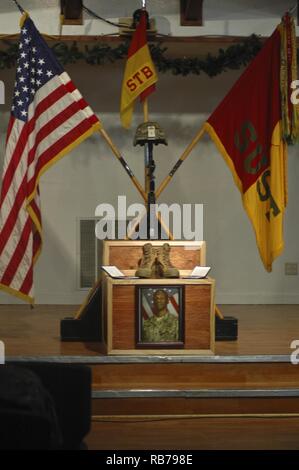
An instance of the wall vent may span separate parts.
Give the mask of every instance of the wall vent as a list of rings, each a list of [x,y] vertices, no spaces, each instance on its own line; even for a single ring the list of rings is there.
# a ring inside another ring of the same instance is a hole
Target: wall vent
[[[80,219],[79,224],[80,241],[79,256],[79,288],[84,289],[89,289],[95,282],[98,276],[99,262],[98,260],[101,259],[101,248],[102,242],[95,237],[95,229],[96,219]]]
[[[79,234],[78,239],[79,240],[78,247],[77,265],[78,267],[78,279],[77,284],[79,289],[90,289],[95,283],[99,277],[103,250],[103,241],[96,238],[95,233],[95,227],[98,220],[97,218],[80,218],[78,230]],[[113,222],[115,225],[115,233],[118,234],[118,222],[117,220]],[[127,219],[127,224],[130,222]]]

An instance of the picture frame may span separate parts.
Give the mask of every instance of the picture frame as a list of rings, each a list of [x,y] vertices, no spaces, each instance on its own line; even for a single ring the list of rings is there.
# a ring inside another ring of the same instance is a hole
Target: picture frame
[[[154,285],[136,286],[136,348],[157,349],[171,349],[184,348],[184,285]]]

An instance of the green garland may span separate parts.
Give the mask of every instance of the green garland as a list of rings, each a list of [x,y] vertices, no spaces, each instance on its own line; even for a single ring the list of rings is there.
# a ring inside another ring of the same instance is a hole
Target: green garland
[[[186,76],[190,74],[196,74],[205,73],[211,77],[218,75],[227,70],[237,70],[246,65],[257,55],[262,46],[262,42],[256,35],[252,35],[238,44],[231,45],[226,49],[219,49],[218,55],[213,56],[209,54],[204,58],[192,57],[194,58],[171,58],[166,56],[167,48],[162,46],[160,43],[150,44],[150,50],[158,71],[162,73],[170,72],[175,75],[179,75]],[[51,47],[57,58],[63,65],[72,64],[84,60],[87,64],[94,65],[105,65],[127,57],[129,39],[116,47],[112,47],[105,43],[95,45],[94,47],[85,46],[84,51],[80,50],[76,42],[74,42],[70,45],[62,42],[58,43]],[[18,55],[18,43],[12,43],[3,40],[7,45],[6,49],[0,51],[0,68],[1,70],[15,66]],[[299,50],[297,50],[298,59],[299,61]]]
[[[260,40],[256,35],[253,35],[244,40],[239,44],[232,45],[225,49],[219,49],[217,57],[209,54],[204,58],[192,57],[194,58],[178,58],[174,59],[165,57],[166,48],[162,49],[158,46],[151,47],[151,51],[153,59],[157,67],[158,71],[163,73],[170,71],[175,75],[179,75],[186,76],[190,74],[194,74],[198,75],[203,72],[207,74],[209,77],[213,77],[229,69],[236,70],[248,64],[257,54],[263,45]]]

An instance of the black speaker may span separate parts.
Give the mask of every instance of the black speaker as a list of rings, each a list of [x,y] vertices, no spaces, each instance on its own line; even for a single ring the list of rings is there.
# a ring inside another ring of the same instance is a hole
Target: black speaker
[[[216,316],[215,321],[215,340],[218,341],[234,341],[238,339],[238,322],[237,318],[229,316],[225,316],[224,319],[220,319],[220,318]]]
[[[86,301],[81,308],[80,314],[77,318],[67,317],[61,320],[60,327],[60,336],[62,341],[82,341],[99,342],[102,338],[102,301],[101,282],[99,281],[91,290]]]

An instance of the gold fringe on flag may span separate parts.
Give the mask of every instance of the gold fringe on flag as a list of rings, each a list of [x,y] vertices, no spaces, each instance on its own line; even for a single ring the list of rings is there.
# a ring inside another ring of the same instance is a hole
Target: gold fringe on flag
[[[294,19],[287,13],[283,18],[279,27],[281,38],[281,53],[280,80],[281,100],[282,122],[282,131],[283,139],[289,144],[295,144],[299,137],[298,108],[290,100],[292,90],[290,85],[292,81],[297,80],[297,58],[296,37],[296,33]]]

